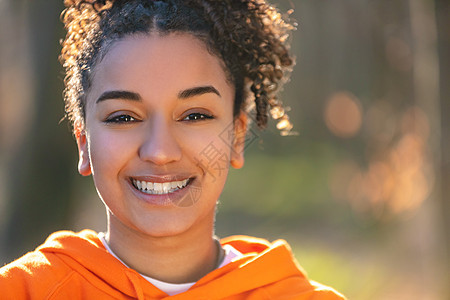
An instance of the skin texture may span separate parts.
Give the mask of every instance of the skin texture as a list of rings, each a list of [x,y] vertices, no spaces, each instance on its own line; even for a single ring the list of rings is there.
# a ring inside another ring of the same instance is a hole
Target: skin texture
[[[229,165],[239,169],[244,163],[243,152],[246,119],[243,114],[233,119],[234,87],[227,81],[222,62],[216,57],[210,54],[203,43],[191,35],[183,33],[163,35],[153,34],[129,36],[115,43],[100,63],[95,67],[92,87],[87,96],[85,128],[78,130],[76,134],[79,153],[79,173],[85,176],[92,175],[99,195],[107,209],[108,221],[107,240],[114,252],[129,266],[146,275],[168,282],[189,282],[197,280],[215,268],[217,252],[212,236],[216,204],[225,183]],[[163,182],[191,178],[191,183],[179,194],[186,196],[188,189],[195,189],[201,193],[188,205],[174,205],[169,195],[156,197],[147,195],[137,190],[131,183],[133,179]],[[209,164],[204,149],[211,149],[211,145],[222,154],[219,169],[217,164]],[[124,99],[119,94],[97,101],[109,91],[125,91],[134,95],[136,99]],[[186,92],[198,87],[209,87],[202,93],[193,95]]]

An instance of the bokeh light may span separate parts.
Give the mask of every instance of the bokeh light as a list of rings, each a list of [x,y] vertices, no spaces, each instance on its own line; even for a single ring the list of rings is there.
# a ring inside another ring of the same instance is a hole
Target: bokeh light
[[[424,112],[419,108],[414,106],[407,109],[403,113],[394,128],[388,129],[395,131],[394,136],[391,131],[387,135],[392,137],[386,145],[372,150],[369,155],[367,167],[362,167],[352,160],[338,162],[330,171],[330,190],[336,199],[347,200],[356,213],[367,213],[377,218],[387,217],[416,209],[427,199],[433,187],[434,179],[429,154],[429,150],[426,142],[429,134],[429,122]],[[383,132],[372,130],[373,136],[369,136],[369,139],[375,139],[380,143],[379,135],[383,135]],[[373,120],[376,116],[375,110],[371,110],[372,117],[367,120]]]
[[[349,92],[337,92],[332,94],[326,104],[325,109],[324,116],[326,124],[330,131],[337,136],[347,138],[352,137],[359,132],[362,122],[362,110],[360,101],[355,96]]]
[[[404,41],[398,38],[394,37],[390,37],[387,41],[385,51],[387,60],[391,66],[393,68],[398,71],[406,72],[411,70],[412,66],[412,52],[410,46]]]

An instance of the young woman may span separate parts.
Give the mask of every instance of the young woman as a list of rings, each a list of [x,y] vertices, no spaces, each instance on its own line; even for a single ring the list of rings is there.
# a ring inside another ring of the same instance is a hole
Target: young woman
[[[214,221],[216,204],[226,180],[229,166],[240,169],[244,162],[243,152],[249,111],[253,108],[257,125],[263,129],[270,113],[279,121],[278,127],[286,133],[292,128],[275,94],[293,64],[286,42],[287,35],[292,26],[282,19],[278,11],[262,0],[172,0],[86,1],[67,1],[63,19],[68,31],[63,47],[61,58],[67,71],[65,97],[67,115],[72,123],[79,151],[79,173],[85,176],[92,176],[99,196],[107,208],[108,225],[105,234],[87,230],[77,233],[67,231],[54,233],[43,245],[0,270],[0,289],[3,297],[14,299],[252,299],[344,299],[336,291],[309,280],[293,258],[288,245],[283,240],[270,243],[261,239],[239,236],[218,240],[214,235]]]

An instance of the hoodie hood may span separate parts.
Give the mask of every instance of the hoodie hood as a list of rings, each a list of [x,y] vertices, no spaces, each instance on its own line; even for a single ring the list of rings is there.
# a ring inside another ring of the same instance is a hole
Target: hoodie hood
[[[242,253],[243,257],[213,271],[202,278],[186,292],[173,296],[169,296],[152,285],[135,271],[127,267],[106,251],[96,232],[89,230],[85,230],[78,233],[63,231],[52,234],[37,250],[48,256],[54,255],[65,262],[69,267],[88,281],[93,283],[103,289],[110,289],[119,292],[124,296],[140,299],[264,299],[318,299],[308,297],[320,290],[324,290],[328,294],[336,297],[320,299],[343,299],[327,288],[313,283],[308,280],[304,272],[293,257],[289,245],[281,239],[271,243],[266,240],[243,236],[237,236],[226,238],[221,240],[222,245],[229,244]],[[286,297],[280,297],[281,291]]]

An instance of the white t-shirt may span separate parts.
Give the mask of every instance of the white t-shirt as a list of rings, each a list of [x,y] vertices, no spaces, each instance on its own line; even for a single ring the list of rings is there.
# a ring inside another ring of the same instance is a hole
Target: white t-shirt
[[[195,282],[176,284],[164,282],[141,274],[140,275],[156,287],[171,296],[187,291],[190,288],[195,284]],[[225,252],[224,258],[218,269],[237,259],[243,256],[243,254],[230,245],[224,245],[223,248]],[[107,243],[105,238],[105,234],[101,232],[98,235],[99,238],[108,252],[121,262],[123,264],[128,267],[111,249]]]

